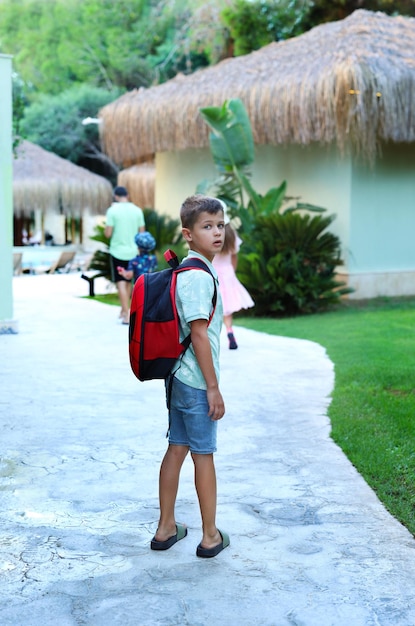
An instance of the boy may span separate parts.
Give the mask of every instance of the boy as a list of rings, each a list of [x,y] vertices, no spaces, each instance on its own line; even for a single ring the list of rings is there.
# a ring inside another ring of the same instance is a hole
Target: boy
[[[131,281],[134,277],[134,283],[136,282],[139,276],[145,273],[153,273],[157,268],[157,258],[155,254],[150,254],[157,244],[153,236],[147,230],[136,234],[134,240],[139,252],[134,258],[130,260],[126,269],[118,265],[117,270],[120,275],[127,280]]]
[[[187,527],[175,522],[175,505],[181,468],[189,449],[195,468],[195,483],[201,514],[203,535],[196,552],[197,556],[208,558],[215,556],[230,544],[228,534],[218,530],[216,526],[216,478],[213,454],[216,450],[217,421],[222,418],[225,412],[224,402],[218,385],[219,377],[219,342],[222,319],[222,306],[217,285],[217,306],[209,326],[214,288],[212,275],[202,270],[188,270],[177,275],[176,299],[181,331],[181,339],[191,333],[191,344],[182,357],[177,361],[170,379],[166,381],[166,388],[171,390],[169,403],[169,445],[161,465],[159,483],[160,518],[157,531],[151,543],[152,550],[166,550],[187,535]],[[204,196],[193,196],[185,199],[180,212],[183,237],[188,243],[190,250],[187,258],[195,257],[204,261],[217,281],[217,275],[212,263],[215,254],[221,251],[224,241],[225,228],[223,207],[219,200]]]

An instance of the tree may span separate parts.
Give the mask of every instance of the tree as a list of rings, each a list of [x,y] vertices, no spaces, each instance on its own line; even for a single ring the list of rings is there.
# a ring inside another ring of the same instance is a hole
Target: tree
[[[101,151],[97,125],[82,125],[82,119],[89,117],[96,117],[100,108],[113,100],[122,93],[118,90],[109,91],[86,85],[73,87],[63,92],[59,96],[41,95],[36,102],[27,108],[20,125],[24,137],[50,151],[77,164],[86,166],[93,171],[105,175],[115,180],[118,167]]]
[[[12,108],[13,116],[12,120],[13,140],[13,149],[17,148],[21,138],[21,125],[25,110],[28,104],[27,93],[30,89],[28,87],[17,73],[13,71],[12,78]]]
[[[413,0],[314,0],[307,16],[305,16],[304,25],[305,31],[320,23],[334,21],[343,19],[358,9],[365,9],[373,11],[381,11],[387,14],[392,15],[400,14],[408,16],[415,16],[415,4]]]
[[[19,71],[13,83],[14,136],[22,134],[36,143],[96,172],[114,179],[115,168],[100,150],[97,126],[82,127],[81,120],[87,116],[95,117],[100,107],[117,98],[123,90],[160,82],[175,75],[179,71],[187,73],[210,63],[209,54],[217,61],[224,51],[223,27],[218,24],[219,6],[228,0],[161,0],[120,0],[116,3],[108,0],[2,0],[0,16],[0,51],[14,55],[14,67]],[[209,41],[209,53],[204,51],[205,41]]]
[[[272,42],[282,40],[300,34],[304,31],[303,22],[312,4],[311,0],[283,0],[279,2],[271,0],[236,0],[233,4],[222,11],[221,18],[229,30],[232,39],[234,43],[234,52],[235,56],[246,54]]]
[[[13,54],[16,68],[25,81],[33,83],[36,90],[43,93],[57,94],[74,84],[86,83],[109,90],[116,86],[127,89],[149,86],[172,77],[179,71],[190,72],[197,66],[209,64],[207,56],[193,45],[188,32],[190,27],[195,25],[193,18],[194,4],[189,0],[116,0],[57,0],[3,0],[1,4],[0,23],[0,46],[2,52]]]

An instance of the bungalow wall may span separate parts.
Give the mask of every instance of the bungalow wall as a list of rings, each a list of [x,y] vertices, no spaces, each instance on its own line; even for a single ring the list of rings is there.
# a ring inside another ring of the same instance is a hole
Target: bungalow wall
[[[382,150],[382,155],[373,169],[356,161],[353,166],[350,213],[350,251],[348,261],[349,281],[358,293],[365,293],[364,297],[372,297],[380,295],[415,295],[415,146],[411,144],[386,144]]]
[[[252,179],[255,188],[262,192],[287,180],[287,195],[298,197],[303,201],[321,206],[337,216],[330,228],[340,238],[345,265],[339,268],[339,276],[356,290],[350,297],[357,298],[374,297],[380,295],[400,295],[415,294],[415,246],[413,242],[415,229],[415,145],[384,145],[382,156],[373,168],[350,156],[341,157],[334,146],[257,146]],[[174,153],[160,153],[156,155],[156,179],[155,206],[158,211],[177,217],[182,200],[194,192],[199,181],[215,178],[216,172],[208,149],[190,149]]]
[[[174,152],[167,152],[157,153],[155,159],[156,174],[155,179],[155,208],[158,213],[178,218],[181,205],[185,198],[195,193],[197,185],[204,179],[213,180],[217,175],[209,150],[205,149],[191,149]]]

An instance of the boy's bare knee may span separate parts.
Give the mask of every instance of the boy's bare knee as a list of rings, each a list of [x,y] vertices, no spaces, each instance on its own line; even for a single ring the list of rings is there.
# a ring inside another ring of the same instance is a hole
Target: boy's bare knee
[[[213,453],[205,454],[200,454],[192,452],[191,453],[192,459],[195,465],[209,464],[209,465],[213,463]]]
[[[183,459],[187,454],[189,450],[188,446],[180,445],[174,445],[170,444],[168,447],[168,454],[177,459]]]

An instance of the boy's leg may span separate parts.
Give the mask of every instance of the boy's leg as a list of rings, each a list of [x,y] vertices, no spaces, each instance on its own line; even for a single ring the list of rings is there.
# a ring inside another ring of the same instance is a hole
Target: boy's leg
[[[154,538],[158,541],[164,541],[176,534],[175,505],[178,488],[181,467],[188,452],[188,447],[179,445],[169,445],[161,465],[159,480],[159,491],[160,517],[157,531]]]
[[[128,321],[130,305],[131,294],[132,288],[130,281],[121,280],[116,283],[117,290],[121,306],[122,313],[126,320]]]
[[[192,453],[192,457],[195,469],[195,484],[198,497],[202,520],[203,535],[201,545],[205,548],[211,548],[221,543],[222,538],[216,526],[216,508],[217,498],[216,475],[213,454],[200,454]]]
[[[116,286],[121,306],[121,312],[120,316],[125,322],[129,322],[130,299],[131,301],[132,286],[131,282],[124,279],[119,273],[117,269],[118,265],[127,269],[128,265],[128,261],[121,260],[111,255],[110,260],[111,273],[112,279]]]

